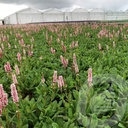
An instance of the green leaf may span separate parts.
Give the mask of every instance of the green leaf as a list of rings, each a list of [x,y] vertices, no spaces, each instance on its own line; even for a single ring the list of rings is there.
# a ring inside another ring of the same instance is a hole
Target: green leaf
[[[69,128],[69,122],[65,122],[63,126],[63,128]]]
[[[68,114],[69,118],[72,118],[73,116],[72,108],[68,108]]]
[[[98,117],[97,119],[96,115],[93,114],[91,118],[90,127],[91,128],[96,128],[98,124]]]
[[[53,128],[59,128],[59,125],[57,123],[53,122],[52,125]]]
[[[123,124],[119,123],[118,126],[121,128],[126,128]]]
[[[81,120],[82,121],[82,125],[85,127],[87,127],[90,123],[90,121],[88,117],[87,116],[83,116],[80,112],[79,115],[78,120],[80,121]]]
[[[79,95],[78,91],[74,90],[73,91],[73,95],[76,100],[78,99]]]
[[[75,124],[73,122],[70,126],[69,124],[69,128],[74,128],[75,126]]]
[[[27,123],[26,125],[23,126],[23,128],[28,128],[29,127]]]
[[[39,117],[39,118],[41,121],[44,117],[44,113],[41,112],[40,116]]]

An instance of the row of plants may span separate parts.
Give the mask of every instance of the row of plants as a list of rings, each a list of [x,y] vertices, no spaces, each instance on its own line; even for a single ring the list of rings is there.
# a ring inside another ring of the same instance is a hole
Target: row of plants
[[[120,25],[114,23],[110,24],[106,23],[102,24],[92,23],[93,24],[85,23],[62,23],[58,24],[34,24],[24,25],[0,26],[0,77],[1,75],[0,82],[0,116],[1,114],[0,122],[0,126],[6,128],[76,128],[119,128],[128,128],[128,103],[127,96],[128,88],[127,84],[128,74],[127,67],[128,61],[127,57],[128,47],[128,24]]]

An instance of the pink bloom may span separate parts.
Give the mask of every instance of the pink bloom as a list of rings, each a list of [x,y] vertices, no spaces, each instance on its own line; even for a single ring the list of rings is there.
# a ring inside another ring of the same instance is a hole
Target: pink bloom
[[[5,63],[4,68],[5,72],[8,72],[8,69],[6,64]]]
[[[101,49],[101,44],[98,44],[98,49],[101,50],[102,48]]]
[[[17,75],[21,74],[20,73],[18,66],[19,65],[15,65],[15,70]]]
[[[7,66],[9,71],[13,70],[11,68],[11,66],[9,62],[8,63],[7,61]]]
[[[33,54],[29,49],[28,52],[28,56],[32,56]]]
[[[88,71],[88,83],[90,87],[92,83],[92,68],[89,68]]]
[[[63,76],[59,76],[58,79],[58,88],[62,88],[64,85],[64,83]]]
[[[113,42],[113,46],[115,49],[116,45],[115,42]]]
[[[75,47],[78,47],[78,40],[75,44]]]
[[[78,73],[79,71],[79,69],[77,64],[78,63],[74,64],[75,68],[75,72]]]
[[[64,45],[62,46],[63,52],[66,52],[66,46]]]
[[[30,40],[30,42],[34,42],[34,38],[32,37]]]
[[[46,32],[46,39],[48,42],[48,32]]]
[[[60,55],[61,62],[63,63],[63,59],[64,59],[62,55]]]
[[[8,105],[8,97],[6,93],[3,94],[2,103],[4,104],[2,104],[4,108]]]
[[[2,101],[0,99],[0,116],[2,116]]]
[[[51,46],[51,53],[54,54],[55,52],[55,48],[54,50]]]
[[[31,49],[33,49],[33,43],[31,46]]]
[[[74,64],[78,63],[76,61],[76,56],[74,52],[73,57],[73,64]]]
[[[0,100],[3,96],[4,92],[2,84],[0,84]]]
[[[44,82],[45,84],[45,79],[43,75],[41,80],[43,84]]]
[[[2,50],[4,50],[4,46],[2,42],[1,46]]]
[[[19,41],[19,45],[22,45],[20,46],[25,47],[24,40],[22,39],[20,40]]]
[[[23,54],[26,55],[26,52],[24,48],[23,50]]]
[[[18,84],[18,82],[15,74],[12,74],[12,79],[14,84]]]
[[[58,44],[60,41],[60,39],[58,37],[57,40]]]
[[[5,72],[7,72],[7,73],[11,71],[12,70],[9,62],[7,62],[4,66]]]
[[[10,50],[11,46],[10,43],[8,43],[8,47]]]
[[[8,103],[8,98],[6,93],[4,93],[4,90],[2,84],[0,84],[0,117],[2,114],[2,109],[4,106],[5,108]]]
[[[109,46],[107,45],[106,44],[106,49],[109,50]]]
[[[68,59],[65,59],[62,55],[60,57],[62,65],[63,63],[64,68],[66,68],[68,64]]]
[[[68,64],[68,59],[65,59],[64,62],[63,66],[64,64],[64,68],[66,68]]]
[[[66,47],[63,43],[62,41],[62,48],[63,52],[66,52]]]
[[[71,49],[75,47],[75,43],[74,40],[70,46]]]
[[[14,104],[15,103],[19,102],[19,99],[16,87],[14,83],[12,84],[11,85],[11,93],[13,100]]]
[[[57,71],[54,71],[53,78],[53,83],[56,83],[57,81]]]
[[[21,55],[18,51],[17,56],[18,61],[21,61]]]
[[[42,60],[43,58],[41,55],[39,59]]]
[[[15,50],[17,48],[16,44],[15,46],[14,44]]]

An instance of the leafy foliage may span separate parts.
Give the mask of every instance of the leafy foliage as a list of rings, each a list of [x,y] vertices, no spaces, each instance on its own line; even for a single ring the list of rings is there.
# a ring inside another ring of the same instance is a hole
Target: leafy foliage
[[[128,86],[128,73],[127,69],[128,61],[127,57],[128,47],[128,24],[121,25],[117,24],[77,23],[66,23],[64,24],[47,24],[25,25],[4,26],[0,26],[1,33],[0,34],[0,51],[2,51],[2,55],[0,58],[0,83],[2,84],[5,91],[8,95],[8,105],[3,110],[0,123],[3,127],[11,128],[77,128],[119,128],[128,128]],[[10,90],[10,86],[13,82],[11,74],[16,74],[15,65],[18,65],[20,73],[17,77],[18,84],[16,85],[19,97],[19,101],[18,105],[12,102]],[[53,74],[55,70],[58,72],[57,76],[63,76],[65,86],[58,88],[58,83],[53,83]],[[88,75],[87,70],[92,67],[93,75],[93,83],[92,87],[88,87],[87,78],[88,80]],[[11,64],[12,71],[8,73],[5,71],[4,66],[7,61]],[[73,56],[74,52],[76,56],[76,62],[80,71],[76,73],[75,67],[73,64]],[[64,68],[60,58],[61,55],[68,60],[68,65]],[[18,61],[17,56],[18,51],[21,55],[21,61]],[[51,46],[55,50],[55,54],[51,52]],[[99,48],[99,43],[102,47]],[[63,44],[66,48],[66,50],[64,49]]]

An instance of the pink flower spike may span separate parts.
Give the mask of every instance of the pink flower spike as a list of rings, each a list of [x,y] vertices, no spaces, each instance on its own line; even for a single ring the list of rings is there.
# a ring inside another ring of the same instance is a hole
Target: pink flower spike
[[[43,75],[41,80],[43,84],[45,83],[45,79]]]
[[[10,50],[11,46],[10,43],[8,43],[8,47]]]
[[[75,72],[78,73],[79,73],[79,69],[77,64],[78,63],[74,64],[75,68]]]
[[[4,85],[0,84],[0,100],[2,98],[4,93],[3,86]]]
[[[12,70],[11,67],[10,63],[8,62],[7,62],[4,67],[6,72],[10,72]]]
[[[11,93],[14,104],[15,103],[19,102],[19,98],[18,95],[15,84],[13,84],[15,83],[11,84]]]
[[[102,48],[101,49],[101,44],[99,42],[98,47],[98,49],[101,50]]]
[[[0,99],[0,108],[1,110],[3,106],[2,105],[2,99]]]
[[[2,101],[0,99],[0,116],[2,116]]]
[[[21,61],[21,55],[18,51],[17,56],[18,61]]]
[[[116,45],[115,42],[113,40],[113,46],[115,49]]]
[[[18,84],[18,82],[15,74],[12,74],[12,79],[14,84]]]
[[[92,84],[92,68],[89,68],[88,71],[88,83],[90,87]]]
[[[18,76],[20,73],[18,66],[19,65],[15,65],[15,71]]]
[[[8,104],[8,97],[6,93],[4,93],[3,96],[2,101],[4,109]]]
[[[29,50],[28,51],[28,56],[32,56],[33,54],[33,52]]]
[[[51,53],[54,54],[55,52],[55,48],[54,50],[51,46]]]
[[[74,52],[73,57],[73,63],[74,65],[78,62],[76,62],[76,56]]]
[[[57,71],[54,71],[53,78],[53,83],[56,83],[57,81]]]
[[[24,48],[23,50],[23,54],[26,55],[26,52]]]
[[[62,88],[64,85],[64,83],[63,76],[59,76],[58,79],[58,88]]]

